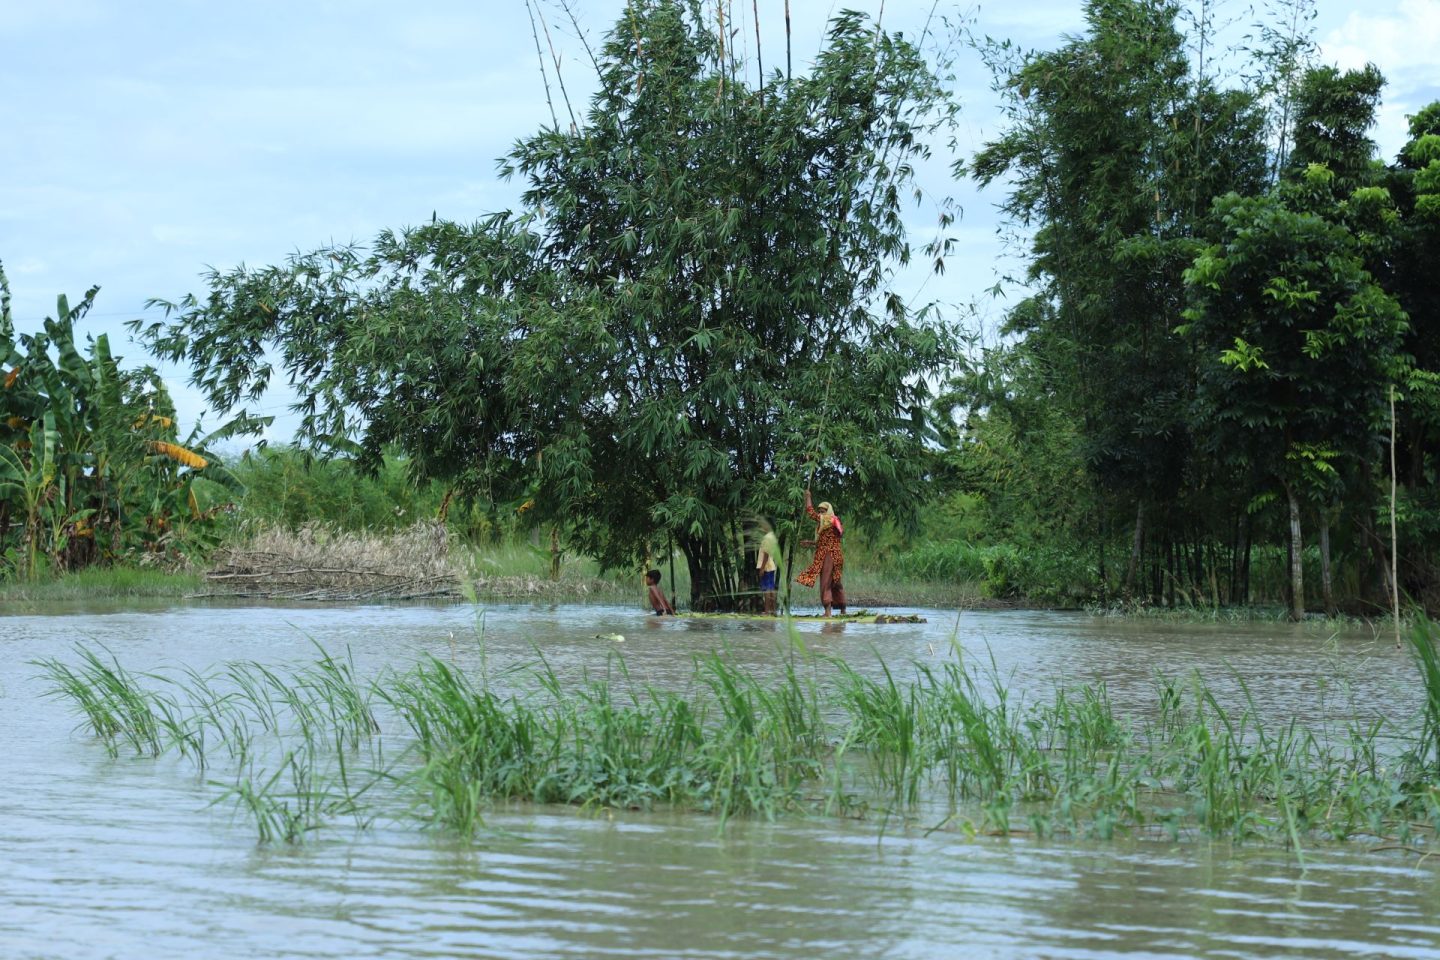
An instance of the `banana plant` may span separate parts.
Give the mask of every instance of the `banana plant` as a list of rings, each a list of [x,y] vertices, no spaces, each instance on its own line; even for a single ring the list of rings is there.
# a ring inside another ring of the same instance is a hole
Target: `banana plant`
[[[24,514],[24,539],[25,575],[32,580],[38,576],[42,526],[45,508],[56,494],[56,450],[58,438],[53,415],[47,412],[41,419],[31,425],[27,439],[21,443],[0,446],[0,494],[17,496]]]
[[[15,547],[14,529],[23,529],[21,558],[12,563],[33,579],[47,556],[54,570],[139,557],[183,559],[214,544],[215,518],[242,488],[210,448],[235,432],[233,423],[207,435],[197,429],[181,440],[173,404],[153,366],[123,370],[105,335],[77,340],[76,327],[92,307],[98,288],[92,288],[75,305],[60,295],[55,315],[36,333],[15,335],[4,276],[0,271],[0,435],[0,553]]]

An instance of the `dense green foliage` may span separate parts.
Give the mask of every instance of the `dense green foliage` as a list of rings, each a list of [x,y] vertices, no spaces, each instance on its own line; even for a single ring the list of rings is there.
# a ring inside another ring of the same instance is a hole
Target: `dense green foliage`
[[[240,520],[295,529],[313,522],[345,530],[382,532],[398,530],[437,516],[444,501],[445,487],[435,482],[416,487],[402,458],[386,455],[375,470],[363,470],[346,458],[319,459],[298,448],[284,445],[247,451],[231,468],[246,490],[238,505]]]
[[[928,310],[913,311],[888,287],[892,270],[911,257],[900,207],[931,133],[950,121],[952,107],[926,61],[911,43],[847,12],[834,20],[808,75],[767,77],[752,89],[724,40],[692,5],[666,0],[632,3],[598,56],[600,90],[581,124],[547,128],[515,145],[503,169],[525,182],[523,208],[469,226],[440,221],[406,233],[381,235],[370,253],[324,249],[275,267],[211,274],[209,295],[166,305],[169,320],[141,331],[162,357],[194,365],[196,381],[222,409],[261,394],[270,373],[270,348],[302,396],[301,440],[309,445],[356,441],[371,467],[390,444],[402,451],[418,480],[437,479],[487,503],[532,504],[536,519],[559,526],[567,543],[613,566],[630,565],[673,541],[687,557],[694,606],[724,603],[750,574],[742,528],[755,517],[795,518],[806,478],[848,512],[914,523],[914,493],[930,468],[929,386],[953,357],[953,337]]]
[[[209,273],[207,293],[164,303],[164,321],[135,327],[161,357],[190,365],[213,406],[228,411],[261,396],[278,368],[300,392],[299,450],[257,453],[241,470],[256,490],[241,513],[292,528],[314,519],[379,531],[440,515],[470,541],[530,535],[556,571],[567,553],[622,571],[678,553],[696,610],[754,595],[753,548],[762,517],[799,540],[798,500],[807,482],[845,514],[857,553],[890,576],[979,585],[992,596],[1071,604],[1114,601],[1212,607],[1255,601],[1373,613],[1400,591],[1428,607],[1440,604],[1440,228],[1440,103],[1411,117],[1410,139],[1391,164],[1377,159],[1371,135],[1384,81],[1374,66],[1346,72],[1313,63],[1311,0],[1277,0],[1238,54],[1217,44],[1213,9],[1153,0],[1088,0],[1085,31],[1044,52],[986,40],[971,47],[991,67],[1008,123],[957,174],[1006,190],[1001,206],[1027,250],[1026,295],[1007,310],[1000,343],[962,356],[960,331],[930,308],[903,303],[891,280],[912,257],[901,200],[958,109],[919,46],[851,12],[839,15],[809,70],[751,77],[718,26],[680,0],[636,0],[595,56],[599,90],[588,108],[518,141],[500,164],[524,189],[519,207],[467,225],[442,220],[378,238],[368,250],[327,247],[274,266]],[[11,570],[154,552],[182,518],[208,517],[205,485],[163,458],[102,453],[169,442],[168,402],[151,374],[120,375],[101,337],[86,362],[62,332],[82,313],[63,305],[56,331],[6,349],[23,370],[0,427],[0,534],[12,539]],[[47,487],[50,427],[37,410],[103,388],[119,399],[56,413],[55,449],[70,458]],[[124,510],[79,493],[118,457],[170,475],[116,473],[99,482]],[[112,525],[108,553],[81,542],[98,522]],[[943,265],[948,212],[924,254]]]
[[[1389,400],[1395,387],[1410,474],[1403,478],[1402,589],[1424,602],[1439,597],[1432,521],[1436,352],[1425,349],[1437,280],[1419,256],[1435,247],[1436,107],[1413,118],[1411,142],[1391,168],[1378,163],[1369,137],[1384,80],[1374,67],[1348,72],[1309,64],[1305,0],[1283,5],[1281,22],[1251,34],[1263,40],[1241,85],[1223,88],[1201,52],[1214,46],[1209,20],[1194,17],[1187,35],[1177,5],[1151,0],[1094,0],[1086,5],[1087,31],[1054,51],[1019,54],[1005,44],[978,44],[1008,105],[1009,126],[966,170],[983,184],[1007,183],[1006,212],[1028,232],[1031,296],[1008,311],[1005,344],[973,359],[945,399],[967,415],[948,456],[956,484],[979,500],[1027,558],[1058,550],[1088,596],[1202,604],[1242,603],[1256,596],[1255,559],[1283,546],[1288,572],[1277,594],[1298,618],[1317,591],[1325,608],[1388,608]],[[1312,553],[1306,532],[1317,533],[1319,591],[1304,576]]]
[[[0,270],[0,483],[0,581],[15,576],[33,580],[46,570],[61,572],[94,564],[180,562],[214,543],[216,517],[238,485],[196,434],[179,441],[170,398],[152,367],[124,370],[104,334],[78,345],[75,327],[92,306],[98,288],[90,290],[75,307],[59,296],[56,317],[46,319],[42,333],[15,335],[6,278]]]

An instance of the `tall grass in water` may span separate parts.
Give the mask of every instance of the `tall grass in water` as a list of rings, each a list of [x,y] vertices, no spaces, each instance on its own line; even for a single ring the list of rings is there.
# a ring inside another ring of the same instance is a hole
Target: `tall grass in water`
[[[780,684],[769,687],[714,654],[698,660],[695,674],[711,695],[696,701],[674,692],[629,687],[623,680],[588,680],[568,691],[548,669],[539,674],[536,690],[545,697],[504,697],[443,662],[431,659],[384,685],[380,695],[403,720],[411,732],[420,766],[409,777],[434,821],[467,834],[483,825],[483,805],[498,799],[646,809],[659,805],[706,811],[724,818],[742,814],[774,816],[799,804],[801,788],[820,772],[823,743],[818,711],[806,685],[792,668]]]
[[[211,676],[188,670],[177,676],[150,673],[137,675],[121,667],[114,657],[77,647],[78,663],[73,666],[53,657],[34,662],[51,683],[51,695],[72,701],[87,728],[115,758],[128,746],[138,756],[156,758],[172,752],[189,761],[200,775],[212,767],[211,748],[221,749],[230,761],[231,782],[216,784],[252,816],[262,841],[280,838],[294,843],[324,820],[351,814],[362,827],[370,819],[357,802],[379,779],[372,771],[356,778],[350,758],[379,728],[369,708],[371,686],[355,679],[353,663],[324,655],[314,664],[296,669],[287,679],[261,664],[238,662]],[[273,774],[262,767],[280,757]]]
[[[1425,690],[1424,720],[1420,738],[1417,744],[1415,761],[1422,770],[1427,769],[1440,779],[1440,654],[1437,650],[1435,632],[1429,620],[1421,615],[1410,631],[1409,640]]]
[[[996,670],[978,671],[958,661],[913,665],[913,678],[882,665],[871,671],[793,653],[765,677],[739,668],[721,651],[698,656],[688,685],[680,692],[637,685],[617,658],[600,674],[563,682],[544,664],[503,675],[504,689],[435,658],[363,681],[349,660],[323,653],[314,663],[279,669],[251,663],[232,664],[208,676],[133,675],[109,659],[81,649],[78,667],[44,660],[54,694],[70,699],[112,755],[128,746],[143,757],[178,751],[206,770],[206,752],[229,760],[214,782],[253,820],[260,841],[296,842],[333,820],[349,817],[363,827],[383,812],[468,836],[481,831],[491,805],[507,801],[700,811],[720,818],[811,813],[870,814],[974,834],[1026,830],[1045,836],[1210,836],[1284,843],[1299,853],[1314,840],[1360,839],[1420,849],[1440,826],[1440,663],[1428,634],[1416,634],[1416,655],[1429,698],[1424,722],[1403,753],[1391,746],[1397,733],[1378,721],[1333,735],[1264,722],[1242,681],[1243,705],[1227,709],[1201,680],[1158,682],[1153,719],[1141,723],[1117,714],[1103,686],[1068,686],[1032,703],[1016,702]],[[406,746],[388,754],[379,749],[381,730]]]
[[[73,701],[93,734],[102,742],[111,757],[118,756],[122,743],[131,746],[137,755],[159,756],[164,748],[161,723],[155,706],[156,696],[140,686],[135,676],[120,666],[112,655],[108,663],[92,650],[80,648],[81,664],[75,669],[51,657],[37,663],[51,680],[53,694]]]

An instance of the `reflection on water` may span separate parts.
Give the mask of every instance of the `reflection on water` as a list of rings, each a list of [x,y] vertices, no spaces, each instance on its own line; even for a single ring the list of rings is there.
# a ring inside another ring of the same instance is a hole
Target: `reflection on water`
[[[1350,848],[1313,850],[1304,870],[1283,850],[1205,842],[1047,843],[960,837],[828,819],[718,825],[705,817],[506,807],[489,815],[490,832],[472,845],[384,822],[358,837],[340,826],[300,849],[254,847],[254,832],[179,760],[110,759],[79,735],[64,705],[44,698],[31,658],[72,655],[72,643],[102,644],[130,669],[205,668],[230,659],[296,662],[348,646],[363,673],[434,655],[497,676],[541,656],[563,678],[617,670],[619,654],[635,683],[676,686],[690,681],[692,657],[715,649],[755,672],[777,669],[793,641],[773,622],[662,621],[621,607],[491,607],[477,626],[475,611],[459,607],[279,608],[186,607],[62,616],[0,616],[0,858],[0,955],[7,957],[263,956],[268,957],[1089,957],[1440,956],[1440,873],[1435,864]],[[1416,683],[1407,657],[1365,631],[1330,635],[1309,625],[1171,626],[1035,612],[928,613],[924,625],[804,624],[794,643],[877,673],[880,656],[903,676],[910,662],[959,656],[1002,677],[1017,697],[1044,697],[1055,683],[1104,681],[1120,710],[1149,711],[1157,669],[1176,676],[1198,671],[1231,706],[1243,702],[1242,680],[1263,712],[1315,722],[1383,713],[1401,719],[1419,706]]]

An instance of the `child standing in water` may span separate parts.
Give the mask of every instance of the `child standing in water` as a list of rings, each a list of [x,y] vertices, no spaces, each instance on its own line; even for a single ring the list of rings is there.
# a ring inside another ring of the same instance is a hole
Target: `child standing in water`
[[[763,534],[757,551],[756,566],[760,574],[760,589],[762,594],[764,613],[769,616],[775,616],[777,611],[778,565],[780,557],[780,546],[776,535],[768,523],[762,520],[761,527]]]
[[[655,615],[675,615],[676,611],[665,596],[660,586],[661,574],[658,569],[649,570],[645,577],[648,587],[649,601]]]

